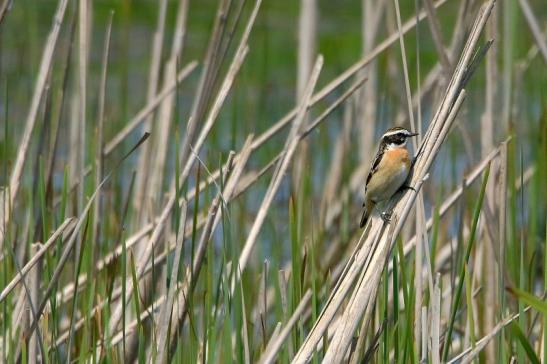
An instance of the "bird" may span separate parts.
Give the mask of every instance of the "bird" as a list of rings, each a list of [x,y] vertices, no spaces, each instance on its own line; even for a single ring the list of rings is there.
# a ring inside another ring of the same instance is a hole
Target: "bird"
[[[367,176],[365,187],[365,200],[363,204],[364,210],[360,222],[360,227],[363,228],[366,224],[375,206],[379,203],[390,199],[405,183],[411,170],[411,158],[406,147],[406,143],[408,138],[418,135],[402,127],[394,127],[389,129],[382,135],[377,152]]]

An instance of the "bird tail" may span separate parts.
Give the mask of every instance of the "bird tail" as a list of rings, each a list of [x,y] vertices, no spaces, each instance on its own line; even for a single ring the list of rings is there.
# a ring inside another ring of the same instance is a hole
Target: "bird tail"
[[[375,204],[374,202],[370,200],[366,200],[364,204],[363,203],[364,209],[360,223],[360,228],[363,228],[366,224],[370,216],[372,211],[375,206]]]

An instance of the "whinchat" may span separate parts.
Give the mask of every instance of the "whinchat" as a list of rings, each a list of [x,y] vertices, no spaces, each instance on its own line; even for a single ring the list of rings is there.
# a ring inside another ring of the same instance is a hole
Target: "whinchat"
[[[366,180],[365,193],[364,209],[360,223],[361,228],[365,226],[375,206],[379,203],[388,200],[403,186],[407,179],[411,168],[411,160],[406,145],[407,139],[418,134],[401,127],[394,127],[386,131],[383,135],[380,141],[379,147]]]

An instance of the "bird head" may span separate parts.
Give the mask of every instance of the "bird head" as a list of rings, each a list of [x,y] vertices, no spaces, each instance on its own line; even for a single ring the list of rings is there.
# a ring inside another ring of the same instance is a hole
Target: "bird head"
[[[382,138],[382,142],[388,149],[394,148],[398,148],[405,147],[408,138],[418,135],[418,133],[413,133],[406,129],[401,127],[395,127],[390,129],[389,129],[383,134]]]

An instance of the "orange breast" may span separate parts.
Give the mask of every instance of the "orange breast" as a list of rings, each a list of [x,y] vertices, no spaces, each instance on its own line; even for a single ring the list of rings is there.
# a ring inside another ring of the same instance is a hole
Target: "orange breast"
[[[375,202],[377,202],[388,199],[397,191],[407,178],[410,168],[410,160],[408,151],[404,148],[398,148],[385,151],[376,171],[371,178],[367,186],[367,198]]]
[[[396,149],[390,150],[388,153],[391,160],[407,163],[410,163],[409,153],[407,149],[405,148],[398,148]]]

